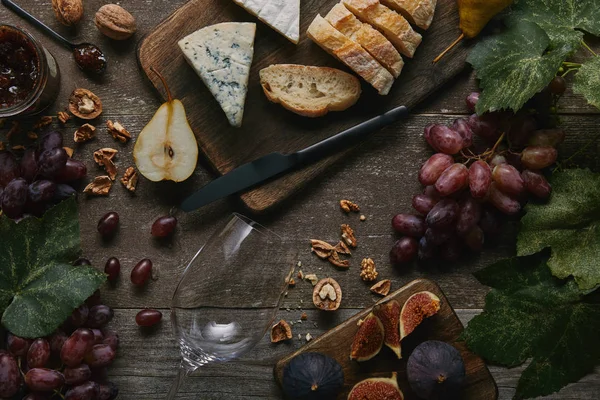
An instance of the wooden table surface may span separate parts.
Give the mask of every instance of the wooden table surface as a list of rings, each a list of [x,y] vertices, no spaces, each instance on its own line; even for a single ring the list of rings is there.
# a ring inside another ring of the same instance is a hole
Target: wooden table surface
[[[296,321],[305,310],[309,320],[293,327],[295,335],[309,333],[314,337],[335,326],[376,300],[359,277],[359,262],[364,257],[374,258],[381,278],[392,279],[394,289],[418,277],[426,277],[439,283],[464,323],[481,311],[487,289],[476,281],[472,273],[494,261],[514,253],[515,227],[508,227],[505,234],[479,256],[470,257],[453,266],[426,271],[415,266],[398,270],[389,265],[388,252],[395,239],[390,226],[390,217],[399,212],[411,212],[410,199],[421,189],[417,179],[418,168],[431,152],[422,137],[422,127],[433,122],[447,123],[466,113],[463,99],[477,84],[469,70],[416,110],[408,120],[383,130],[362,146],[348,159],[332,168],[296,196],[269,213],[253,217],[279,233],[298,248],[303,272],[334,277],[341,285],[345,295],[341,310],[324,318],[311,305],[312,285],[303,281],[290,290],[279,317]],[[168,320],[170,299],[185,264],[214,230],[234,211],[246,212],[235,199],[223,200],[190,214],[177,214],[180,224],[174,240],[164,243],[154,242],[149,233],[152,222],[175,206],[188,194],[214,177],[203,165],[199,165],[193,177],[183,184],[153,183],[142,179],[134,196],[117,183],[108,198],[80,198],[80,221],[85,256],[100,268],[110,256],[119,257],[123,268],[121,282],[102,288],[103,301],[116,310],[112,326],[120,333],[121,343],[118,358],[110,369],[111,379],[120,386],[120,399],[163,399],[176,373],[178,354]],[[106,119],[118,120],[136,137],[160,104],[138,69],[135,54],[137,41],[186,0],[126,0],[119,2],[137,18],[138,32],[132,40],[116,43],[100,35],[93,23],[93,14],[105,1],[85,0],[85,17],[76,31],[69,31],[55,20],[49,0],[21,0],[20,4],[54,28],[77,41],[89,41],[99,45],[109,57],[109,70],[102,81],[90,80],[77,69],[68,51],[58,46],[4,8],[0,6],[0,22],[25,26],[56,56],[62,72],[62,87],[60,95],[49,115],[66,108],[69,92],[78,87],[89,88],[103,100],[104,114],[95,122],[100,128],[96,140],[76,147],[71,139],[77,123],[70,121],[64,129],[65,144],[75,147],[75,158],[86,161],[89,178],[103,173],[92,161],[92,151],[109,145],[120,150],[116,162],[121,174],[132,162],[133,141],[123,146],[115,142],[103,129]],[[276,399],[282,397],[271,374],[275,361],[300,347],[305,342],[296,338],[288,343],[272,345],[266,336],[246,361],[208,367],[189,379],[178,399],[238,399],[247,398]],[[598,132],[600,112],[569,92],[560,102],[561,121],[568,134],[561,151],[562,158],[574,154]],[[313,238],[334,241],[338,238],[340,223],[349,222],[355,228],[360,245],[353,255],[352,268],[339,272],[310,254],[308,240]],[[599,370],[548,399],[596,399],[600,390],[600,374]],[[143,290],[134,290],[128,279],[130,270],[141,258],[152,258],[159,277]],[[507,369],[489,366],[498,384],[501,399],[511,399],[522,368]],[[120,231],[110,243],[102,241],[96,231],[97,220],[107,211],[117,211],[121,217]],[[156,330],[142,331],[135,325],[134,316],[143,307],[160,308],[166,317]],[[600,170],[599,144],[595,143],[573,159],[575,164]],[[359,204],[368,219],[364,222],[340,212],[339,199],[351,199]]]

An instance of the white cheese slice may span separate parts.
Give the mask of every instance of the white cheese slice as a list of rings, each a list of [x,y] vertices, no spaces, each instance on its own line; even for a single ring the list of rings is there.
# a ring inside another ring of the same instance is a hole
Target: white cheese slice
[[[242,7],[291,41],[296,44],[299,42],[300,34],[299,35],[300,17],[300,0],[234,0],[234,2]]]
[[[222,23],[203,28],[182,39],[178,43],[186,59],[203,81],[220,105],[232,126],[240,127],[242,123],[251,65],[253,59],[256,24],[252,23]]]

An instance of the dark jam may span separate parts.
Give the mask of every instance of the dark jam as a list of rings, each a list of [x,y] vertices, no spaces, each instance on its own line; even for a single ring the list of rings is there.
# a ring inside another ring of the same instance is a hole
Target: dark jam
[[[106,68],[106,57],[99,48],[91,44],[82,44],[74,48],[74,57],[77,64],[84,72],[95,74],[102,74]]]
[[[34,44],[25,36],[19,32],[6,29],[0,29],[0,109],[10,107],[25,101],[34,89],[40,73],[39,68],[39,59]]]

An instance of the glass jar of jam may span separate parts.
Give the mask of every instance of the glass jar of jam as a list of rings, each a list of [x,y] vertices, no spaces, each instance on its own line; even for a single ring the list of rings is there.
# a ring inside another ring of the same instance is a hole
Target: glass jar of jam
[[[58,95],[60,87],[60,71],[55,59],[50,52],[28,33],[20,28],[8,25],[0,25],[0,118],[11,117],[20,117],[38,114],[52,104]]]

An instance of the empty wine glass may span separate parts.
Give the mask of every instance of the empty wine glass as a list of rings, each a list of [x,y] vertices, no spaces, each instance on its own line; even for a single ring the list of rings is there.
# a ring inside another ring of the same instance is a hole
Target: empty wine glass
[[[173,400],[185,378],[202,366],[211,363],[228,361],[244,354],[258,343],[272,324],[280,305],[289,279],[294,269],[296,255],[291,246],[285,244],[280,237],[251,220],[239,214],[234,214],[227,223],[213,234],[187,266],[172,298],[171,320],[182,358],[177,377],[168,394],[167,400]]]

